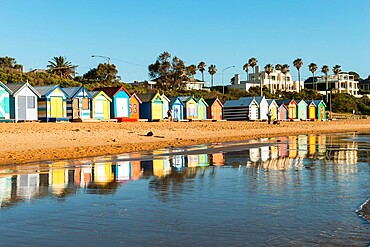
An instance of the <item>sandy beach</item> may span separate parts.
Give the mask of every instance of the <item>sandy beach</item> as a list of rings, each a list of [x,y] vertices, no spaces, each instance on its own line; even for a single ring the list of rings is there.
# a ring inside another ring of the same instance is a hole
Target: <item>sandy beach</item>
[[[269,125],[265,122],[161,122],[105,123],[20,123],[14,124],[4,123],[0,124],[0,164],[20,164],[37,161],[64,159],[71,159],[104,155],[111,155],[135,151],[152,150],[157,148],[183,146],[205,143],[234,141],[294,134],[312,134],[340,132],[370,131],[370,120],[342,120],[326,122],[282,122],[280,126]],[[149,131],[153,132],[153,136],[145,136]]]

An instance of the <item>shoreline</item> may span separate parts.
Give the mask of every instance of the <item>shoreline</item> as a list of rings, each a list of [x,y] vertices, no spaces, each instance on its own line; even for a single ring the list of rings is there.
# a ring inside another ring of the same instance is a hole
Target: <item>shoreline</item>
[[[370,130],[370,120],[365,119],[361,120],[344,120],[317,122],[281,122],[281,126],[269,125],[265,122],[225,121],[227,122],[140,122],[118,123],[6,123],[0,123],[0,165],[19,165],[34,162],[87,158],[109,155],[114,155],[132,152],[145,151],[169,147],[180,147],[201,144],[238,141],[269,137],[303,134],[323,134],[330,133],[363,132]],[[145,136],[149,131],[153,131],[153,136]]]

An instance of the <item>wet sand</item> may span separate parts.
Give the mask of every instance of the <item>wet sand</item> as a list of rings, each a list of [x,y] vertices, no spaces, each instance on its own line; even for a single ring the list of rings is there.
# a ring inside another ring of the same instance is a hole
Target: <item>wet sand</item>
[[[65,159],[72,159],[105,155],[111,155],[135,151],[151,150],[159,148],[185,146],[195,144],[246,140],[255,138],[302,134],[313,134],[356,131],[361,132],[370,130],[370,120],[342,120],[326,122],[283,122],[279,125],[269,125],[265,122],[162,122],[106,123],[19,123],[15,124],[5,123],[0,123],[0,165],[11,164],[20,164],[37,161]],[[153,136],[145,136],[149,131],[153,132]]]

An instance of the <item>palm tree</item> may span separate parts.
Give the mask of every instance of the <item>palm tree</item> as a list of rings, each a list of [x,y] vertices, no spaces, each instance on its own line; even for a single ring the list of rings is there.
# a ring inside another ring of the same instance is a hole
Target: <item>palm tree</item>
[[[70,79],[72,78],[71,73],[72,75],[74,68],[77,66],[73,66],[69,60],[68,62],[66,57],[58,56],[60,57],[52,57],[54,58],[50,61],[47,61],[50,63],[47,66],[52,74],[54,74],[60,76],[61,78]]]
[[[265,69],[265,73],[268,75],[269,83],[269,90],[271,94],[271,88],[270,75],[273,71],[274,67],[272,64],[268,64],[263,68]]]
[[[206,68],[206,66],[205,62],[201,61],[198,65],[197,67],[200,72],[201,72],[202,76],[202,80],[204,83],[204,72]]]
[[[318,67],[317,64],[313,63],[310,63],[308,67],[309,67],[309,71],[312,73],[313,77],[313,82],[315,86],[315,88],[313,85],[313,89],[316,90],[317,90],[317,82],[315,82],[315,77],[314,75]]]
[[[327,91],[329,86],[328,85],[328,74],[330,70],[328,66],[327,65],[323,65],[321,69],[321,72],[325,74],[326,78],[325,77],[326,85],[326,90],[325,88],[326,94],[326,102],[328,102],[328,95]]]
[[[216,74],[217,70],[216,66],[212,64],[208,67],[208,71],[211,76],[211,87],[213,87],[213,82],[214,74]]]
[[[247,82],[248,80],[248,75],[249,67],[249,63],[245,63],[243,67],[243,69],[246,73],[247,77]]]
[[[282,66],[281,64],[276,64],[275,66],[275,70],[281,70]]]
[[[281,71],[284,75],[285,79],[285,91],[287,91],[287,84],[286,75],[289,71],[290,70],[290,66],[288,64],[284,64],[283,66],[282,64]]]
[[[300,69],[303,65],[303,62],[301,58],[298,58],[294,60],[293,63],[293,64],[296,68],[298,72],[298,85],[301,85],[300,84]],[[298,86],[298,90],[299,90],[299,86]]]
[[[341,66],[339,65],[335,65],[332,70],[334,74],[338,77],[338,76],[341,71]]]
[[[253,58],[250,58],[248,62],[249,64],[249,66],[251,66],[253,70],[253,88],[255,85],[255,67],[257,64],[258,60],[256,58],[252,57]]]

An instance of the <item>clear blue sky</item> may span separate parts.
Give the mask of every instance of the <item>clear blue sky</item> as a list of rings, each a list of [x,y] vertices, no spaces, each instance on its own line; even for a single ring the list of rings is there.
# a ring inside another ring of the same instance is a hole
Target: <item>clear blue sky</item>
[[[295,58],[302,58],[304,63],[301,74],[302,79],[311,76],[306,66],[313,61],[320,67],[325,64],[331,68],[336,64],[342,65],[342,71],[356,71],[364,78],[370,75],[370,0],[267,0],[263,1],[255,0],[140,0],[65,0],[61,1],[39,0],[0,0],[1,13],[0,18],[1,35],[0,55],[13,57],[28,70],[38,68],[45,68],[52,57],[63,55],[74,64],[78,65],[78,73],[81,75],[105,60],[101,58],[91,58],[93,54],[112,57],[111,62],[116,65],[123,81],[149,80],[147,66],[155,61],[159,54],[165,51],[182,59],[188,65],[203,61],[208,65],[215,64],[218,69],[215,79],[216,84],[221,84],[221,69],[231,65],[237,66],[225,71],[225,83],[236,73],[245,74],[242,69],[243,64],[251,57],[256,57],[262,67],[269,63],[290,64],[293,76],[298,77],[292,63]],[[205,79],[210,81],[210,76],[206,72]],[[199,72],[196,77],[201,78]]]

